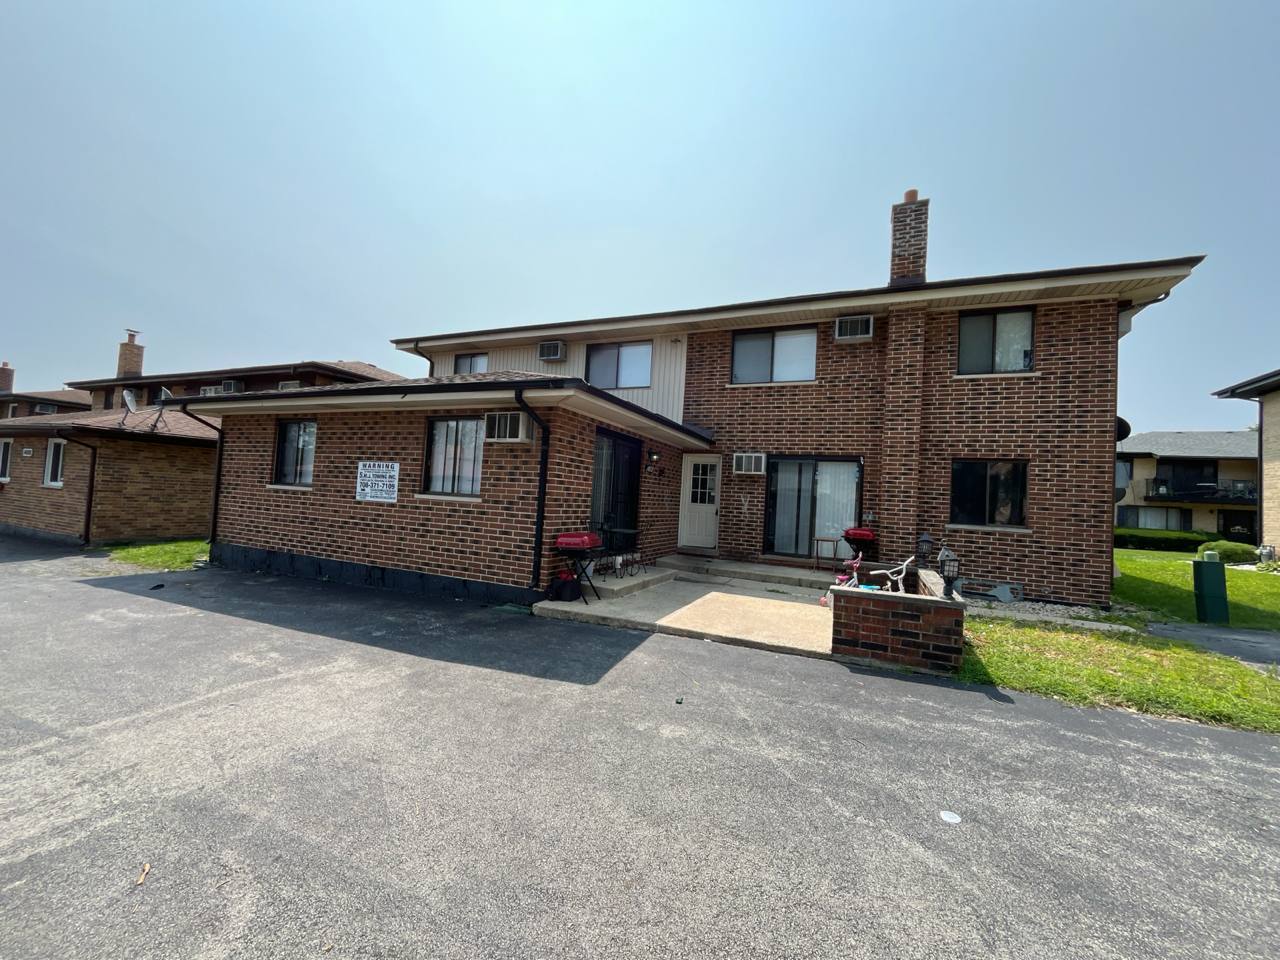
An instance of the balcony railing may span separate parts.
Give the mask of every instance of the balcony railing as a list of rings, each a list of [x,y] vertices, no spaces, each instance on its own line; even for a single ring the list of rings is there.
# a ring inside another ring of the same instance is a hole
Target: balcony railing
[[[1147,480],[1146,500],[1189,502],[1215,502],[1237,504],[1256,504],[1258,500],[1256,480],[1223,480],[1189,484],[1156,478]]]

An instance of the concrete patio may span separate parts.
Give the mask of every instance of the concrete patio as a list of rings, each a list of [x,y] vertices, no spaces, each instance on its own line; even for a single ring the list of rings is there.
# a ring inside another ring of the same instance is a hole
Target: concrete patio
[[[600,600],[587,588],[588,603],[545,601],[533,605],[537,616],[677,635],[811,656],[831,655],[832,614],[818,602],[834,579],[834,573],[800,568],[676,556],[662,558],[647,574],[599,581]]]

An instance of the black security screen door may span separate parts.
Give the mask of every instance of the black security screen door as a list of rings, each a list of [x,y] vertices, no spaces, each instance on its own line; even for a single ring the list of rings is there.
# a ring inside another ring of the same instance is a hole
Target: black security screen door
[[[605,544],[611,549],[630,550],[635,548],[637,539],[641,461],[641,446],[638,440],[600,429],[596,436],[593,472],[591,522],[594,529],[609,536]]]

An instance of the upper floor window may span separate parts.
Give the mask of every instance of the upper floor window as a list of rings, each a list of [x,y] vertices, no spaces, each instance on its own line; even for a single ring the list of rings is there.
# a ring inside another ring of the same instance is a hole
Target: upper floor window
[[[316,422],[312,420],[279,421],[277,428],[277,443],[274,482],[279,485],[294,486],[308,486],[312,485],[316,439]]]
[[[732,383],[755,383],[801,381],[813,381],[816,375],[817,328],[807,327],[758,332],[754,331],[736,333],[733,340]]]
[[[18,416],[19,404],[15,402],[8,404],[7,414],[7,418],[15,418]]]
[[[49,403],[36,403],[33,408],[34,414],[43,415],[53,414],[57,412],[57,408],[55,404]]]
[[[50,439],[47,447],[45,468],[43,484],[49,487],[62,487],[64,474],[65,460],[65,449],[66,441],[58,439]]]
[[[642,388],[651,386],[652,342],[642,342],[615,344],[594,344],[589,346],[587,352],[587,382],[603,389]]]
[[[971,460],[953,460],[952,465],[950,523],[955,524],[989,526],[1026,526],[1027,463],[1023,461]]]
[[[1008,311],[965,314],[959,319],[959,343],[957,367],[957,374],[980,374],[1022,372],[1033,370],[1033,342],[1034,322],[1032,310]]]
[[[12,439],[0,440],[0,482],[6,482],[10,480],[10,471],[12,444]]]
[[[488,362],[487,353],[474,353],[472,354],[457,354],[454,359],[454,374],[462,374],[483,373],[487,372]]]
[[[430,420],[428,432],[427,474],[424,480],[424,492],[460,496],[478,496],[480,491],[484,438],[484,420],[478,418],[467,418]]]

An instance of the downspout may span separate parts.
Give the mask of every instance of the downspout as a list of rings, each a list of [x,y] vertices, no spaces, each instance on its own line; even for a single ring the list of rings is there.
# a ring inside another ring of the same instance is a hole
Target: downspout
[[[420,348],[421,338],[413,342],[412,348],[415,353],[428,362],[428,375],[432,375],[434,365],[430,356],[422,352]]]
[[[1258,427],[1256,481],[1257,500],[1256,531],[1257,546],[1262,546],[1264,542],[1264,531],[1265,504],[1263,484],[1264,480],[1264,445],[1263,441],[1264,419],[1264,397],[1253,398],[1258,405]]]
[[[90,543],[91,528],[96,475],[96,456],[98,451],[97,447],[79,440],[62,431],[55,431],[54,435],[60,439],[90,449],[89,476],[85,509],[84,525],[82,539],[87,547]]]
[[[213,430],[219,436],[216,450],[213,498],[211,510],[210,529],[208,541],[211,549],[216,540],[217,523],[219,512],[221,477],[223,461],[223,430],[198,415],[189,413],[186,404],[181,404],[180,412]]]
[[[549,460],[550,431],[548,425],[524,399],[523,388],[517,388],[514,394],[515,402],[540,429],[540,450],[538,484],[533,547],[532,569],[530,588],[536,590],[540,587],[543,541],[544,537],[546,494]]]

